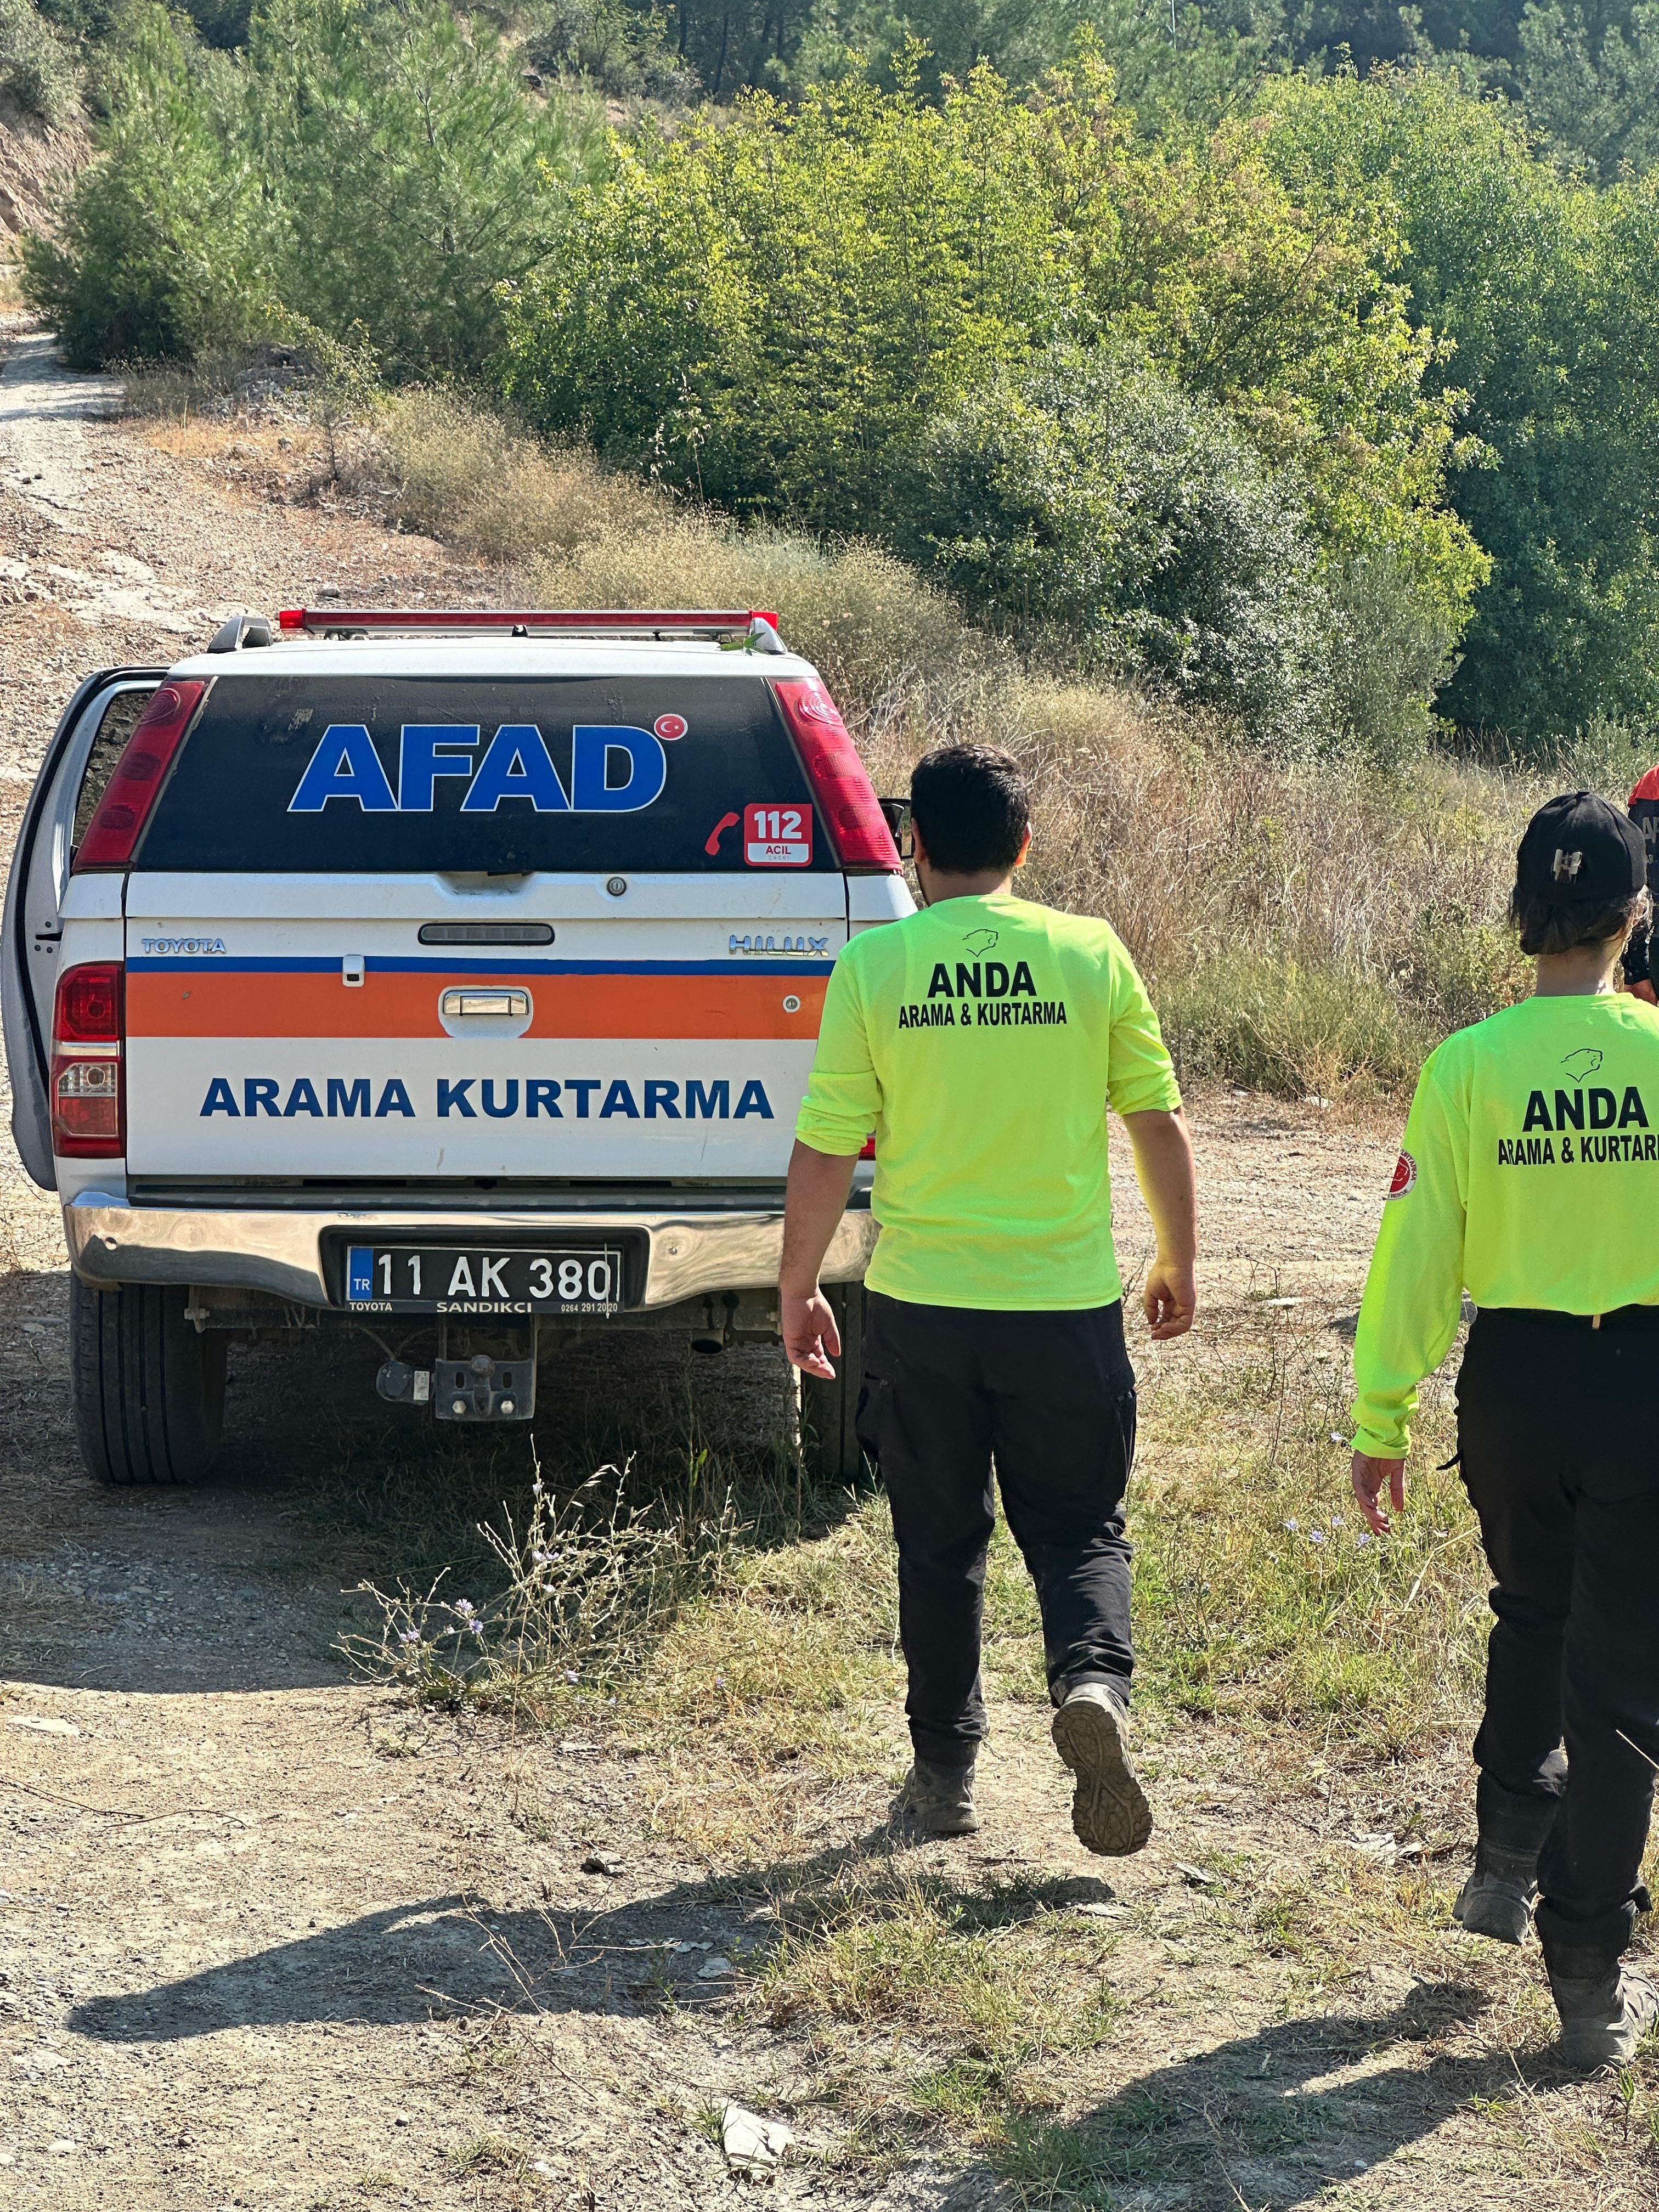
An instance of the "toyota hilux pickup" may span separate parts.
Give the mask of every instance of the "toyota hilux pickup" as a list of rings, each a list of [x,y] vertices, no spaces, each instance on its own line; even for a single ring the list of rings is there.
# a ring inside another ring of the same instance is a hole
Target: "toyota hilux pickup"
[[[830,692],[763,613],[386,612],[327,606],[230,620],[204,651],[171,667],[104,670],[82,682],[55,732],[26,811],[7,892],[1,997],[16,1145],[27,1172],[60,1198],[70,1265],[71,1364],[76,1432],[89,1471],[110,1482],[198,1480],[220,1446],[228,1343],[356,1329],[380,1346],[380,1395],[436,1420],[486,1425],[532,1419],[540,1359],[565,1336],[589,1329],[675,1329],[702,1350],[775,1340],[783,1177],[831,964],[851,933],[905,914],[900,806],[878,799]],[[854,1474],[860,1284],[875,1237],[864,1169],[826,1264],[849,1353],[836,1385],[814,1385],[802,1410],[807,1448],[823,1473]]]

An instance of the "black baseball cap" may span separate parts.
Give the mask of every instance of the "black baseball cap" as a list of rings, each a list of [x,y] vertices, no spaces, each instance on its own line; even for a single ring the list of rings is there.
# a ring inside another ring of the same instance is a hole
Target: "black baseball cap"
[[[1624,811],[1595,792],[1580,791],[1557,796],[1540,807],[1529,822],[1517,852],[1517,889],[1523,894],[1560,904],[1573,902],[1611,906],[1641,891],[1646,884],[1646,852],[1644,836]]]

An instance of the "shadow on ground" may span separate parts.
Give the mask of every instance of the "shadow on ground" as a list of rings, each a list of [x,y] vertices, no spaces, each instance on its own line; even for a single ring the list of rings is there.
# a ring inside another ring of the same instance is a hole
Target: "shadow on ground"
[[[954,1887],[950,1875],[918,1866],[884,1828],[850,1844],[733,1881],[688,1883],[607,1910],[493,1912],[459,1893],[363,1917],[171,1983],[83,2002],[69,2018],[73,2031],[110,2043],[175,2043],[249,2026],[417,2022],[447,2014],[722,2013],[753,1990],[781,1936],[777,1899],[787,1897],[793,1940],[849,1878],[878,1911],[884,1881],[895,1902],[918,1877]],[[1000,2177],[1024,2183],[1029,2201],[1188,2208],[1190,2212],[1295,2212],[1401,2149],[1425,2140],[1472,2103],[1530,2094],[1526,2069],[1553,2078],[1548,2054],[1470,2056],[1422,2049],[1475,2021],[1489,1999],[1462,1982],[1419,1982],[1393,2009],[1285,2020],[1142,2073],[1104,2100],[1073,2130],[1013,2120],[1008,2149],[994,2169],[977,2163],[952,2183],[944,2205],[977,2203]],[[987,1931],[1111,1893],[1097,1876],[1018,1876],[987,1891],[961,1887],[960,1905]],[[702,1971],[720,1959],[737,1962],[737,1975]]]

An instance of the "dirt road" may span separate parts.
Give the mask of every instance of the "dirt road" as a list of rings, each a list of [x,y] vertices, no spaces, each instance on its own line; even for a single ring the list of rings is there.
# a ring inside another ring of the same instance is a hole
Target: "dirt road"
[[[688,1862],[658,1814],[665,1776],[650,1742],[514,1735],[504,1723],[425,1717],[347,1675],[335,1645],[360,1575],[394,1573],[450,1509],[459,1528],[491,1492],[492,1468],[422,1459],[386,1432],[368,1384],[374,1358],[251,1355],[234,1363],[223,1477],[196,1494],[104,1492],[82,1476],[70,1435],[64,1343],[67,1283],[55,1206],[24,1178],[7,1140],[0,1178],[8,1263],[0,1297],[0,2205],[282,2212],[358,2205],[708,2208],[743,2200],[708,2124],[728,2096],[790,2118],[805,2154],[775,2184],[780,2204],[965,2207],[1015,2202],[975,2158],[919,2142],[853,2160],[807,2032],[753,2006],[720,1962],[763,1951],[775,1932],[755,1856],[836,1869],[876,1850],[902,1740],[896,1711],[870,1717],[873,1755],[804,1786],[807,1838],[756,1838],[742,1866]],[[1265,2133],[1226,2197],[1169,2168],[1093,2201],[1150,2208],[1334,2202],[1351,2208],[1535,2204],[1537,2165],[1510,2161],[1470,2108],[1504,2087],[1504,2057],[1468,2025],[1488,1999],[1459,1971],[1431,1984],[1375,1962],[1310,2004],[1272,1959],[1191,1941],[1206,1900],[1190,1862],[1224,1847],[1285,1852],[1381,1817],[1323,1791],[1318,1817],[1263,1807],[1237,1744],[1202,1729],[1161,1747],[1160,1831],[1143,1856],[1102,1873],[1073,1844],[1040,1708],[1000,1707],[981,1836],[914,1856],[920,1868],[1012,1868],[1093,1911],[1127,1916],[1114,1978],[1133,1993],[1128,2053],[1103,2086],[1126,2111],[1153,2093],[1218,2112],[1248,2081],[1303,2117]],[[489,593],[495,580],[429,544],[309,502],[276,436],[208,426],[173,446],[107,417],[108,388],[64,380],[40,337],[15,328],[0,388],[0,799],[7,842],[58,706],[88,667],[167,658],[234,605],[271,608],[336,581],[360,599]],[[1206,1178],[1209,1357],[1257,1301],[1299,1297],[1316,1322],[1352,1307],[1394,1146],[1384,1127],[1224,1095],[1194,1109]],[[784,1381],[776,1356],[750,1352],[693,1366],[643,1340],[617,1340],[547,1378],[540,1448],[551,1463],[574,1462],[597,1406],[622,1450],[690,1421],[716,1439],[772,1419]],[[891,2062],[873,2030],[841,2054],[873,2080]],[[1120,1231],[1127,1269],[1146,1249],[1145,1218],[1126,1194]],[[1592,2186],[1562,2205],[1651,2201]],[[1500,1961],[1483,1984],[1530,2002]]]

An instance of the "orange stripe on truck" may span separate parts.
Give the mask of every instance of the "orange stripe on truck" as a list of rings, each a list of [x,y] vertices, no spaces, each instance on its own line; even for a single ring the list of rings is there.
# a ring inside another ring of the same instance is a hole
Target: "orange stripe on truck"
[[[377,973],[371,966],[361,987],[345,987],[337,974],[129,971],[126,984],[128,1034],[153,1036],[435,1038],[448,1036],[438,1012],[441,992],[459,986],[521,988],[531,992],[533,1012],[529,1038],[813,1039],[818,1030],[828,978],[822,976],[705,974],[514,976],[502,972]]]

